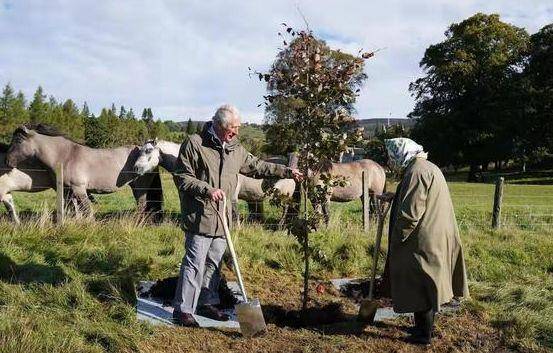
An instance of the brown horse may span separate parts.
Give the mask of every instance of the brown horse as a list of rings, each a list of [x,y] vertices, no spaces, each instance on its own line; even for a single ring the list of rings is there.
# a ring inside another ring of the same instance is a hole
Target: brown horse
[[[317,200],[311,200],[316,210],[322,211],[325,220],[328,225],[329,219],[329,207],[330,201],[343,202],[348,202],[363,197],[362,176],[363,171],[365,171],[368,182],[369,195],[374,205],[375,201],[375,196],[380,195],[385,191],[386,179],[385,169],[377,163],[369,159],[361,159],[363,160],[345,163],[335,163],[329,162],[323,165],[319,172],[314,174],[311,181],[317,184],[322,183],[319,176],[323,173],[328,173],[333,177],[342,177],[346,179],[348,185],[341,187],[333,187],[329,196],[326,201],[321,206]]]
[[[132,169],[138,154],[138,147],[130,146],[107,149],[94,149],[80,144],[66,137],[55,129],[46,125],[39,124],[22,126],[15,130],[10,148],[7,154],[7,166],[16,167],[20,163],[31,158],[35,158],[45,165],[49,170],[53,171],[61,164],[63,168],[63,180],[65,187],[69,188],[74,202],[82,212],[88,215],[92,215],[91,201],[86,192],[99,194],[112,193],[127,184],[132,188],[133,195],[137,201],[139,212],[153,214],[159,218],[162,205],[161,179],[157,170],[151,173],[141,176]]]

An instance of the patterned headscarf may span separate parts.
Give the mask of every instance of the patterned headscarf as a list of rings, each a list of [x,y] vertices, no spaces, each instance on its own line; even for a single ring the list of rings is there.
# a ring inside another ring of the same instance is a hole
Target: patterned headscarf
[[[400,170],[405,168],[413,158],[418,157],[427,159],[427,153],[425,153],[423,147],[412,140],[407,138],[395,138],[393,139],[387,139],[384,141],[391,163],[393,167]]]

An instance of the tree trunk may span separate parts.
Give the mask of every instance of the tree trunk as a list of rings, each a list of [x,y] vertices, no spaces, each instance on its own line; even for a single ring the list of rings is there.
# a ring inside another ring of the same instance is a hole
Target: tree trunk
[[[481,171],[481,166],[477,164],[471,164],[470,166],[467,182],[478,182],[477,173]]]
[[[488,168],[489,162],[486,162],[482,164],[482,170],[483,172],[487,172],[488,170]]]

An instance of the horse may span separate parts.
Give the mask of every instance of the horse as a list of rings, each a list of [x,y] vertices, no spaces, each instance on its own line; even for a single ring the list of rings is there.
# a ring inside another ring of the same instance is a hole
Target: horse
[[[144,175],[154,170],[160,166],[173,175],[174,174],[176,162],[179,154],[180,144],[163,140],[153,139],[146,142],[138,148],[138,155],[133,166],[133,170],[140,175]],[[173,177],[176,188],[179,188],[177,177]]]
[[[10,145],[0,143],[0,200],[5,206],[12,221],[17,224],[21,223],[13,199],[12,192],[14,191],[35,193],[44,191],[50,189],[56,190],[56,178],[53,172],[39,161],[33,158],[24,161],[19,164],[19,168],[10,168],[6,163],[6,155]],[[67,205],[71,202],[71,193],[69,192],[64,194],[64,198]],[[90,199],[95,202],[93,195],[89,194]]]
[[[19,168],[10,168],[6,163],[6,156],[9,146],[0,142],[0,200],[5,206],[13,222],[19,225],[20,221],[13,199],[12,191],[39,192],[47,190],[55,187],[55,175],[50,171],[41,163],[35,159],[26,160],[19,165]]]
[[[16,167],[22,162],[31,158],[35,158],[47,167],[49,171],[54,171],[61,163],[64,187],[68,188],[73,202],[77,208],[78,216],[82,212],[91,218],[93,213],[88,193],[103,194],[115,192],[125,185],[129,185],[137,202],[139,212],[148,215],[153,215],[155,221],[160,219],[163,197],[161,190],[161,180],[157,170],[146,175],[140,175],[133,171],[133,166],[138,156],[138,146],[129,146],[107,149],[95,149],[78,143],[70,139],[52,127],[44,124],[28,124],[19,127],[14,131],[11,144],[6,157],[6,162],[9,167]]]
[[[315,209],[323,214],[326,223],[328,224],[330,219],[329,212],[330,201],[341,202],[350,202],[363,196],[362,174],[365,170],[368,182],[369,196],[374,205],[375,201],[375,197],[386,191],[386,176],[384,168],[377,163],[369,159],[363,159],[354,162],[342,163],[326,162],[311,176],[311,182],[315,184],[322,184],[320,177],[321,174],[329,174],[333,177],[346,179],[348,185],[332,187],[329,191],[326,201],[322,203],[314,199],[311,200]]]
[[[264,210],[262,201],[266,198],[268,194],[276,190],[281,195],[291,198],[293,197],[296,187],[296,182],[292,179],[279,179],[275,181],[274,179],[255,179],[239,174],[238,177],[237,189],[232,197],[233,202],[239,199],[247,202],[251,220],[263,220],[263,216]],[[289,206],[286,203],[283,208],[281,217],[279,221],[278,225],[281,229],[287,216]]]
[[[178,157],[180,145],[176,143],[163,140],[154,139],[146,142],[139,148],[139,155],[134,165],[134,169],[137,173],[142,174],[149,172],[160,165],[173,175],[175,168],[175,163]],[[255,179],[239,174],[237,186],[235,193],[231,197],[231,201],[243,200],[248,202],[248,209],[252,212],[258,203],[262,201],[266,198],[266,194],[274,189],[278,190],[282,194],[290,197],[293,195],[296,185],[293,179],[281,179],[273,183],[268,179]],[[285,209],[280,224],[285,217],[287,210]],[[276,162],[282,159],[271,159],[270,162]],[[177,190],[179,187],[175,178],[175,180]],[[261,214],[263,211],[261,206]]]

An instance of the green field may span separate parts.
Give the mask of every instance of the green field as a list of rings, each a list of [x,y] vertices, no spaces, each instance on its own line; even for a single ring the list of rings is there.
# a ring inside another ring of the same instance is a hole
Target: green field
[[[165,206],[174,215],[158,226],[141,223],[133,215],[134,203],[129,190],[97,197],[97,221],[70,221],[59,227],[52,224],[50,218],[55,196],[53,192],[15,195],[16,204],[26,219],[21,227],[13,227],[3,216],[0,225],[0,352],[17,352],[222,351],[377,351],[385,349],[410,352],[414,348],[400,342],[393,322],[389,328],[371,328],[355,331],[350,326],[328,329],[293,329],[271,324],[267,336],[247,341],[235,335],[213,331],[178,328],[155,328],[135,321],[133,285],[140,279],[157,279],[176,275],[183,251],[183,236],[174,220],[179,209],[177,193],[170,177],[164,174]],[[439,342],[434,347],[434,351],[492,351],[496,350],[549,351],[553,346],[553,186],[506,184],[501,229],[496,231],[490,230],[494,185],[451,182],[450,186],[464,246],[472,298],[464,303],[459,317],[438,319]],[[244,269],[248,289],[266,305],[299,305],[303,261],[296,240],[281,231],[274,232],[261,225],[246,225],[236,232],[237,251]],[[331,226],[311,237],[313,284],[338,277],[362,277],[369,273],[375,226],[367,235],[362,231],[360,201],[347,204],[332,204]],[[313,294],[312,307],[326,303],[326,297]],[[268,223],[273,222],[278,212],[271,208]],[[233,275],[225,268],[227,276]]]

